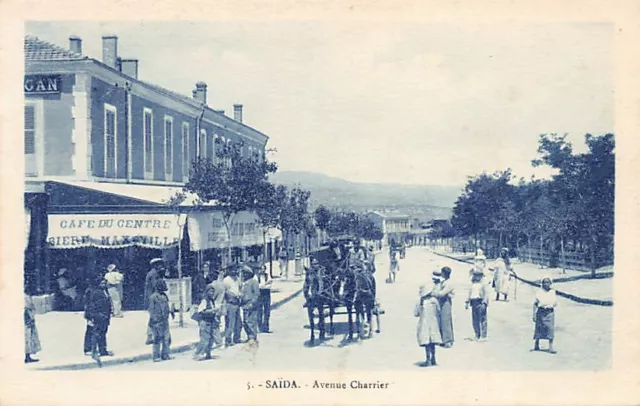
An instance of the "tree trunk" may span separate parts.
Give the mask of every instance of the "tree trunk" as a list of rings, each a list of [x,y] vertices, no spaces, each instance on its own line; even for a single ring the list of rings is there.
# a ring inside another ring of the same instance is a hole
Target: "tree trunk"
[[[540,240],[539,257],[540,267],[543,268],[543,236],[541,232],[540,235]]]
[[[594,235],[592,235],[592,242],[590,250],[591,264],[590,263],[591,269],[591,277],[594,278],[596,277],[596,260],[595,256],[596,250],[597,237]]]

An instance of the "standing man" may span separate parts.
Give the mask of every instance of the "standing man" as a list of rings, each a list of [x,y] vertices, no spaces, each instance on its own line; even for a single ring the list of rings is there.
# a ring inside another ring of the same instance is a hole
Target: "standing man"
[[[112,307],[111,300],[107,292],[108,284],[104,277],[99,277],[95,282],[96,288],[91,291],[88,305],[85,313],[85,317],[92,328],[91,353],[94,360],[101,366],[101,361],[100,356],[111,356],[114,354],[107,350],[106,334],[110,323],[110,319],[112,311]]]
[[[271,333],[269,326],[271,307],[271,294],[272,280],[264,265],[260,268],[259,279],[259,286],[260,294],[258,306],[258,324],[261,333]]]
[[[163,279],[164,273],[162,263],[163,265],[163,260],[160,258],[155,258],[150,261],[151,269],[147,274],[145,279],[144,304],[145,308],[149,309],[150,303],[150,298],[154,292],[158,280]],[[152,329],[148,326],[147,333],[146,345],[153,344],[154,340],[153,341]]]
[[[225,286],[225,301],[226,305],[225,332],[225,347],[229,347],[240,342],[242,325],[241,324],[240,307],[241,303],[240,284],[238,277],[238,267],[233,267],[228,269],[228,275],[224,278],[223,282]]]
[[[173,312],[170,310],[168,298],[165,292],[168,290],[166,283],[163,279],[159,279],[156,284],[155,292],[151,296],[149,300],[149,327],[152,331],[153,337],[153,361],[157,362],[170,359],[170,351],[171,337],[168,319],[171,314],[173,318]]]
[[[253,269],[247,266],[243,267],[244,282],[242,287],[241,300],[243,312],[243,326],[248,339],[249,344],[255,343],[257,340],[258,328],[258,303],[260,295],[259,283],[257,277],[254,273]]]
[[[112,301],[113,311],[113,317],[121,318],[123,317],[122,310],[122,298],[121,294],[122,288],[121,288],[124,276],[117,269],[115,264],[110,264],[107,268],[107,272],[105,276],[108,286],[108,292],[110,297]]]

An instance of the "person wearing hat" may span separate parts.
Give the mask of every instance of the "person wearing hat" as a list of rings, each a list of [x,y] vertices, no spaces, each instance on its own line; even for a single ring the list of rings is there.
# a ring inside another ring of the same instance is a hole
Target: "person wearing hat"
[[[417,337],[418,345],[425,348],[425,362],[420,366],[437,366],[435,354],[435,346],[442,344],[442,338],[439,319],[440,308],[439,301],[434,294],[439,288],[440,278],[440,271],[435,271],[432,275],[431,280],[422,285],[419,290],[419,298],[416,307],[416,316],[419,317],[417,329]]]
[[[552,281],[550,277],[544,277],[541,282],[541,288],[536,293],[533,305],[533,320],[535,324],[534,337],[535,342],[533,351],[540,351],[539,340],[544,339],[549,341],[549,353],[555,354],[556,350],[553,348],[555,325],[555,321],[554,310],[557,304],[556,297],[556,291],[551,289]]]
[[[443,345],[446,348],[452,348],[454,341],[454,336],[452,316],[452,298],[454,294],[454,290],[450,280],[451,271],[450,267],[445,266],[441,268],[442,279],[439,285],[439,289],[433,293],[436,298],[438,298],[440,306],[440,321]]]
[[[108,284],[104,277],[100,276],[94,282],[94,287],[91,291],[85,313],[85,319],[92,328],[91,351],[92,358],[97,361],[98,365],[101,366],[100,356],[111,356],[114,354],[107,350],[107,345],[106,336],[110,322],[112,310],[112,305],[110,297],[107,291]]]
[[[256,342],[258,333],[258,304],[260,297],[259,283],[257,277],[254,273],[253,269],[247,266],[242,267],[244,284],[242,284],[241,295],[241,304],[243,312],[242,317],[244,330],[247,336],[249,343]]]
[[[258,277],[260,293],[260,296],[258,308],[258,326],[261,333],[271,333],[269,325],[271,309],[271,290],[273,281],[267,271],[266,266],[262,265]]]
[[[174,314],[169,305],[169,300],[165,292],[168,290],[166,283],[163,279],[158,279],[156,283],[155,289],[149,300],[149,320],[148,327],[152,330],[153,338],[153,349],[152,354],[154,362],[170,359],[170,350],[171,338],[168,317]]]
[[[223,280],[225,287],[225,303],[226,307],[225,328],[225,346],[228,347],[240,343],[241,339],[242,324],[240,311],[241,297],[239,276],[239,269],[235,265],[227,269],[227,275]]]
[[[150,261],[151,270],[147,274],[145,278],[144,301],[144,306],[148,309],[150,305],[150,298],[155,291],[155,287],[157,283],[157,281],[163,279],[164,274],[163,267],[163,260],[160,258],[155,258]],[[146,344],[148,345],[153,344],[154,340],[153,341],[152,329],[149,327],[147,330],[147,335]]]
[[[500,256],[494,263],[494,283],[496,294],[496,301],[500,301],[500,295],[504,295],[504,300],[507,301],[511,283],[512,275],[509,256],[509,252],[507,248],[503,248],[501,251]]]
[[[104,277],[108,284],[108,293],[112,300],[113,316],[119,318],[123,317],[122,310],[122,306],[121,287],[123,280],[124,276],[117,269],[116,264],[110,264],[107,268],[107,272]]]
[[[468,309],[471,305],[472,315],[472,323],[475,334],[476,340],[481,341],[485,341],[487,337],[487,309],[489,301],[486,284],[482,282],[483,274],[480,269],[473,268],[472,273],[472,281],[468,296],[465,305],[465,309]]]

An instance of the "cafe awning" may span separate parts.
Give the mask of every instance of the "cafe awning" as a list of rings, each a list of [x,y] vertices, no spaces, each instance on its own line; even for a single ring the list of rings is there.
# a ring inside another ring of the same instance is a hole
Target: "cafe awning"
[[[170,200],[182,191],[181,187],[158,185],[147,185],[116,183],[83,181],[71,181],[58,180],[47,182],[45,189],[49,197],[48,209],[49,213],[163,213],[172,213],[177,208],[170,206]],[[187,207],[196,205],[197,196],[187,192],[184,200],[177,206],[182,207]],[[215,203],[208,203],[203,206],[215,206]]]

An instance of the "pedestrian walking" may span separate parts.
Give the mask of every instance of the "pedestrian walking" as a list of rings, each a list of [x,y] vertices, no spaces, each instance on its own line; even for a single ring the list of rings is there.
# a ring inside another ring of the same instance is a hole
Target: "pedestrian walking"
[[[173,316],[173,312],[169,306],[169,301],[165,292],[168,290],[166,283],[163,279],[159,279],[156,283],[155,291],[151,296],[149,300],[149,321],[148,325],[152,331],[153,337],[153,361],[157,362],[170,359],[170,353],[171,337],[169,325],[169,316]]]
[[[367,258],[368,266],[370,270],[371,273],[375,273],[376,270],[375,265],[375,255],[373,251],[373,246],[369,246],[368,249]]]
[[[89,302],[86,309],[85,316],[92,328],[91,351],[92,358],[101,366],[101,356],[113,356],[113,352],[107,350],[107,341],[106,337],[110,321],[112,310],[112,305],[111,300],[107,291],[108,285],[107,281],[101,276],[94,281],[94,287],[91,292]]]
[[[399,263],[399,262],[396,256],[396,252],[394,251],[391,256],[390,266],[389,271],[389,275],[388,279],[389,283],[394,283],[396,279],[396,275],[399,270],[400,270]]]
[[[287,268],[288,256],[285,247],[281,247],[278,255],[278,259],[280,272],[279,276],[282,277],[284,273],[285,275],[287,272]]]
[[[193,357],[196,360],[202,360],[201,355],[205,355],[204,359],[211,359],[211,353],[214,343],[220,346],[221,340],[219,328],[221,307],[221,302],[216,303],[216,289],[213,285],[208,285],[205,290],[202,300],[198,307],[197,313],[194,316],[199,325],[200,340]]]
[[[494,262],[494,285],[496,293],[496,301],[500,301],[500,295],[504,295],[504,300],[508,302],[508,297],[512,276],[509,256],[507,247],[501,250],[500,257]]]
[[[225,286],[225,303],[226,307],[225,328],[225,346],[228,347],[240,343],[242,326],[241,322],[240,307],[241,303],[240,286],[240,282],[238,276],[238,267],[232,267],[227,270],[228,275],[224,278],[223,282]]]
[[[271,296],[272,280],[264,265],[260,269],[259,280],[260,297],[258,303],[258,325],[261,333],[271,333],[269,321],[270,321],[271,305]]]
[[[440,311],[440,321],[443,345],[446,348],[452,348],[454,341],[454,335],[452,315],[452,299],[454,295],[454,290],[450,280],[451,272],[452,272],[450,267],[445,266],[441,269],[442,279],[439,285],[439,289],[434,292],[434,296],[439,299]]]
[[[39,360],[31,357],[42,349],[35,320],[35,305],[30,295],[25,294],[24,298],[25,302],[24,307],[24,317],[25,351],[25,363],[29,363],[38,362]]]
[[[552,281],[550,277],[544,277],[541,284],[542,286],[536,293],[533,305],[533,320],[535,324],[534,337],[535,342],[533,351],[540,351],[539,340],[543,339],[549,342],[548,352],[553,354],[557,353],[553,345],[554,341],[555,323],[555,308],[557,304],[556,295],[556,291],[551,289]]]
[[[442,338],[440,326],[440,310],[439,301],[434,295],[440,280],[438,270],[432,274],[431,280],[422,285],[419,290],[419,296],[414,315],[419,318],[417,329],[417,337],[418,345],[425,349],[425,362],[420,365],[425,367],[437,365],[436,358],[435,346],[442,344]]]
[[[144,299],[144,304],[145,308],[149,309],[150,303],[150,297],[154,294],[157,281],[164,277],[163,264],[163,260],[160,258],[153,258],[150,262],[151,270],[147,274],[145,278]],[[151,327],[148,327],[147,332],[147,338],[145,344],[149,345],[154,343],[153,334]]]
[[[108,284],[107,290],[112,301],[113,317],[119,318],[123,317],[122,310],[122,303],[121,288],[124,278],[123,274],[118,271],[115,264],[111,264],[107,267],[107,271],[104,277]]]
[[[472,283],[470,288],[468,297],[465,304],[465,309],[468,309],[471,305],[472,317],[472,323],[475,334],[476,341],[486,341],[487,337],[487,309],[489,300],[488,297],[486,284],[482,282],[483,274],[479,269],[473,268],[473,274]]]
[[[241,304],[243,311],[243,327],[248,339],[249,344],[255,343],[257,341],[258,329],[258,303],[260,296],[259,282],[257,277],[251,267],[243,267],[244,281],[241,293]]]

